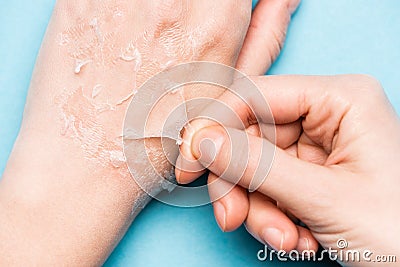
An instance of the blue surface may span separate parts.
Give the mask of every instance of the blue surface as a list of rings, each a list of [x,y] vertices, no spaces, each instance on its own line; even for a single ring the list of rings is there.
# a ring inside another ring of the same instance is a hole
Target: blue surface
[[[400,41],[400,17],[397,13],[400,9],[400,1],[394,0],[360,0],[356,1],[340,0],[304,0],[294,18],[288,36],[287,43],[281,56],[270,71],[271,74],[295,73],[304,74],[366,73],[375,76],[381,81],[397,111],[400,112]],[[183,209],[171,207],[153,201],[138,217],[121,243],[107,262],[107,266],[279,266],[286,263],[272,262],[257,262],[256,253],[262,246],[241,229],[233,233],[220,233],[213,218],[210,206],[193,209]],[[3,1],[0,8],[0,142],[0,173],[2,173],[20,126],[25,98],[36,55],[54,4],[54,0],[18,1]],[[318,264],[304,263],[293,263],[288,266],[330,266],[328,262]]]

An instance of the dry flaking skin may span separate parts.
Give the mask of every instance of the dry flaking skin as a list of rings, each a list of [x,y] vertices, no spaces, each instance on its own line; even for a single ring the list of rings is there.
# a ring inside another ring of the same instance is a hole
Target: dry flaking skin
[[[76,23],[76,25],[67,29],[58,35],[58,44],[64,47],[71,58],[75,59],[75,64],[74,69],[77,74],[81,71],[82,67],[91,62],[99,66],[106,66],[115,65],[120,55],[121,50],[118,35],[118,30],[124,20],[124,11],[126,8],[121,2],[113,1],[99,1],[99,5],[96,5],[95,17],[79,19]]]
[[[21,131],[15,145],[4,177],[5,197],[14,208],[3,216],[23,226],[17,229],[21,236],[31,236],[30,240],[19,240],[8,235],[14,224],[5,225],[4,232],[11,242],[6,242],[0,261],[24,265],[35,262],[41,265],[55,265],[61,257],[67,265],[101,265],[118,243],[136,215],[150,198],[135,182],[128,169],[122,148],[122,132],[125,112],[131,99],[142,83],[160,71],[189,60],[212,60],[232,66],[239,49],[243,23],[236,11],[242,0],[234,0],[236,5],[214,1],[166,0],[90,0],[86,1],[58,0],[44,38],[30,86]],[[171,176],[172,170],[163,157],[159,137],[145,141],[153,161],[164,176]],[[154,184],[151,174],[144,177],[151,190],[171,189],[168,183]],[[202,25],[210,16],[218,18],[220,27],[205,29]],[[228,33],[220,31],[228,26],[235,30]],[[220,8],[221,12],[213,12],[212,7]],[[183,95],[177,91],[171,98]],[[7,248],[16,254],[7,255]],[[190,90],[185,88],[184,98]],[[182,40],[181,46],[174,45]],[[40,243],[25,242],[35,240]]]
[[[74,21],[69,19],[63,31],[54,33],[58,36],[53,40],[59,49],[58,53],[63,56],[64,63],[71,67],[71,84],[59,86],[57,90],[63,89],[56,101],[61,120],[60,131],[64,138],[72,139],[83,150],[86,159],[97,163],[104,171],[105,175],[115,175],[130,176],[126,160],[119,151],[123,151],[121,139],[125,112],[131,99],[145,81],[159,72],[181,63],[196,61],[213,61],[231,66],[235,63],[245,36],[243,33],[248,26],[250,15],[250,2],[236,1],[232,3],[217,3],[210,1],[165,0],[143,1],[111,0],[99,0],[86,3],[81,5],[77,4],[70,5],[68,1],[63,2],[67,18],[74,17]],[[166,96],[164,104],[156,108],[151,119],[149,131],[155,133],[160,132],[160,125],[155,121],[163,121],[169,113],[170,103],[174,106],[200,95],[212,98],[218,97],[224,90],[217,91],[201,85],[189,85]],[[160,142],[150,142],[152,150],[159,152],[152,154],[154,164],[163,169],[158,172],[171,179],[171,164],[158,155],[163,152]],[[147,177],[149,187],[158,189],[167,188],[166,184],[152,184],[152,177]],[[231,12],[242,15],[233,19],[217,15]],[[188,118],[199,109],[194,106],[186,106]],[[177,138],[174,144],[182,142]]]
[[[194,27],[189,31],[184,18],[188,3],[184,1],[179,5],[173,8],[165,7],[165,9],[174,10],[173,14],[155,15],[169,18],[161,19],[159,23],[148,25],[141,31],[135,32],[126,32],[127,14],[128,10],[123,1],[112,1],[103,1],[97,6],[93,16],[76,20],[76,25],[69,27],[58,35],[57,42],[61,51],[68,55],[72,71],[79,81],[77,88],[64,88],[64,93],[58,96],[55,101],[59,109],[61,125],[60,134],[66,138],[72,139],[83,151],[86,159],[97,163],[104,168],[113,169],[112,173],[124,176],[130,175],[127,166],[122,143],[122,116],[130,100],[135,94],[142,83],[158,72],[182,62],[188,62],[204,57],[208,49],[214,45],[214,38],[205,38],[204,34],[207,23]],[[159,138],[152,138],[145,141],[154,167],[158,166],[156,171],[162,174],[170,180],[174,180],[172,166],[163,154]],[[183,103],[186,97],[191,98],[191,86],[187,86],[177,94],[173,93],[166,97],[164,105],[156,107],[160,110],[154,113],[156,118],[167,111],[170,103]],[[131,79],[129,86],[116,87],[109,75],[123,69]],[[149,177],[145,177],[146,181],[146,187],[151,190],[158,191],[172,188],[153,179],[149,171]],[[119,130],[111,130],[106,122],[108,117],[118,117],[116,124],[121,123]],[[136,204],[133,210],[144,205],[147,200],[142,200],[143,204]],[[160,127],[155,123],[154,128]],[[149,129],[154,131],[158,129]]]

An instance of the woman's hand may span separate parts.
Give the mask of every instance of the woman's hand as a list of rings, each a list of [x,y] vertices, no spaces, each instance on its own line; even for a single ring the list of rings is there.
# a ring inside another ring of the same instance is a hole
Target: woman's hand
[[[347,250],[372,251],[371,259],[380,254],[400,256],[398,239],[400,230],[397,226],[400,220],[397,205],[400,201],[400,121],[385,95],[379,83],[370,77],[357,75],[327,77],[287,76],[257,77],[253,78],[268,102],[275,121],[264,115],[266,107],[261,105],[263,100],[255,98],[253,93],[244,94],[246,102],[251,104],[255,114],[244,103],[239,101],[228,91],[219,99],[235,110],[252,134],[229,128],[229,136],[224,128],[211,122],[205,127],[201,128],[186,140],[191,145],[192,155],[211,171],[209,179],[214,180],[219,177],[228,182],[237,182],[246,189],[252,179],[266,177],[261,186],[249,198],[248,211],[231,207],[231,212],[245,213],[246,224],[248,231],[259,240],[278,250],[316,250],[319,242],[325,248],[338,249],[337,240],[344,239],[347,243]],[[261,153],[269,153],[274,146],[266,139],[257,136],[260,132],[253,129],[276,123],[276,147],[275,157],[269,172],[268,162],[258,162]],[[249,161],[246,167],[237,151],[231,151],[232,144],[245,144],[249,140]],[[215,210],[219,225],[230,224],[224,208]],[[202,146],[202,140],[212,140],[215,147],[211,149]],[[368,263],[364,262],[345,262],[345,265],[364,266]],[[298,226],[293,222],[299,218],[308,228]],[[255,115],[261,120],[261,124],[253,125],[248,122],[255,122]],[[230,192],[225,198],[238,197],[237,193]],[[180,176],[180,181],[188,182],[185,176]],[[241,176],[240,168],[246,168]],[[219,206],[225,205],[218,200]],[[278,203],[279,208],[271,203]]]
[[[22,128],[4,173],[0,188],[1,227],[0,258],[1,265],[101,265],[120,239],[135,216],[150,199],[134,181],[129,172],[124,159],[121,137],[125,112],[130,98],[145,80],[164,69],[183,62],[195,60],[208,60],[234,66],[245,37],[251,14],[251,1],[234,0],[214,1],[180,1],[176,0],[144,1],[109,0],[103,1],[81,1],[59,0],[56,5],[35,68],[27,101]]]
[[[2,226],[0,232],[0,263],[7,265],[52,265],[61,263],[69,265],[100,265],[107,257],[136,215],[149,199],[134,181],[127,168],[122,150],[122,124],[129,100],[142,83],[156,73],[179,63],[195,60],[214,61],[235,67],[250,21],[251,1],[233,0],[213,1],[180,1],[176,0],[138,1],[115,0],[97,1],[80,1],[58,0],[38,57],[29,92],[22,127],[0,184],[0,203]],[[258,39],[256,34],[260,29],[269,31],[284,32],[289,21],[289,11],[294,7],[288,3],[298,1],[262,1],[268,16],[254,15],[254,21],[246,39],[240,62],[244,69],[263,71],[267,65],[246,67],[255,57],[253,46],[269,47],[260,51],[260,57],[275,58],[283,41],[282,35],[270,34],[271,39]],[[214,91],[185,88],[184,98],[188,99],[199,94],[215,98]],[[159,142],[155,141],[154,150],[162,153]],[[172,96],[166,103],[176,103]],[[286,14],[282,18],[274,14]]]
[[[284,43],[291,16],[298,6],[301,0],[260,0],[254,10],[248,31],[236,65],[236,68],[248,75],[264,75],[279,54]],[[214,204],[215,213],[219,225],[223,231],[231,231],[236,229],[243,223],[246,218],[249,207],[249,198],[251,199],[253,194],[248,194],[247,190],[239,186],[235,186],[231,192]],[[195,179],[206,171],[192,171],[202,169],[202,167],[193,156],[189,145],[183,144],[180,148],[182,156],[179,156],[176,163],[176,176],[177,180],[182,182],[191,181]],[[197,120],[191,123],[192,129],[199,129],[208,125],[208,122],[203,120]],[[190,139],[190,133],[184,132],[184,139]],[[280,221],[280,218],[270,214],[272,220]],[[214,180],[212,174],[209,179],[209,184]],[[211,88],[210,93],[216,91],[215,88]],[[220,212],[216,209],[224,210],[224,215]],[[219,190],[217,185],[214,190]],[[276,206],[275,202],[270,204]],[[187,172],[184,170],[193,170]]]

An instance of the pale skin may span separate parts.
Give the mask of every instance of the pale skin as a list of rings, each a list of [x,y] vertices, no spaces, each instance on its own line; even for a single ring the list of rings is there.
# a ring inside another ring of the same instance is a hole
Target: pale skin
[[[263,115],[266,107],[258,105],[258,100],[251,93],[244,96],[248,103],[252,103],[253,113],[249,106],[239,101],[228,91],[219,99],[235,110],[247,127],[247,131],[229,130],[229,136],[223,126],[207,120],[192,121],[198,131],[185,135],[185,142],[189,147],[193,157],[210,170],[209,181],[218,179],[222,184],[238,179],[240,187],[247,188],[258,167],[264,170],[265,179],[256,193],[246,194],[237,188],[214,203],[215,215],[220,226],[224,231],[244,222],[249,232],[256,238],[277,250],[317,250],[318,242],[325,248],[337,248],[337,240],[346,239],[349,250],[371,250],[371,260],[377,255],[393,255],[400,259],[399,240],[400,235],[398,205],[400,198],[400,152],[400,120],[387,98],[379,82],[369,76],[357,75],[336,76],[269,76],[252,78],[264,95],[270,106],[276,125],[276,149],[274,161],[269,172],[267,162],[258,162],[262,143],[266,152],[275,146],[266,139],[260,137],[259,126],[272,123],[271,118]],[[245,143],[249,137],[249,161],[243,175],[235,177],[235,169],[240,163],[231,148],[229,138],[235,143]],[[177,172],[180,182],[190,182],[196,173],[189,173],[187,168],[185,172]],[[376,266],[376,262],[344,262],[345,266]],[[247,199],[248,209],[244,211],[236,208],[238,200]],[[204,140],[212,141],[215,145],[211,149],[201,145]],[[299,219],[309,227],[305,228],[295,224]],[[262,118],[255,124],[255,115]],[[385,263],[395,267],[397,263]],[[231,176],[224,174],[228,169]]]
[[[2,226],[0,230],[0,265],[30,265],[47,266],[62,265],[86,266],[101,265],[112,251],[140,210],[132,207],[145,205],[150,199],[135,183],[121,157],[122,147],[120,139],[124,114],[131,95],[145,80],[161,70],[179,63],[195,60],[209,60],[237,67],[248,74],[259,75],[264,73],[279,53],[290,18],[299,1],[262,0],[251,19],[251,1],[116,1],[73,1],[59,0],[56,5],[37,61],[30,88],[21,129],[0,184],[0,218]],[[216,97],[211,93],[189,89],[184,92],[187,99],[201,93]],[[204,24],[204,14],[211,18]],[[255,38],[260,35],[266,38]]]

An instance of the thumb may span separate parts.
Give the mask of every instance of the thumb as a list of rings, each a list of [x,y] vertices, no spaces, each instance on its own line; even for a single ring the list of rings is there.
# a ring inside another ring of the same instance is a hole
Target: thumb
[[[205,167],[218,176],[225,180],[262,193],[280,202],[294,210],[303,210],[317,204],[331,195],[337,182],[334,178],[333,169],[301,160],[288,154],[265,139],[250,135],[244,131],[218,126],[212,126],[199,130],[193,137],[191,147],[193,156]]]

